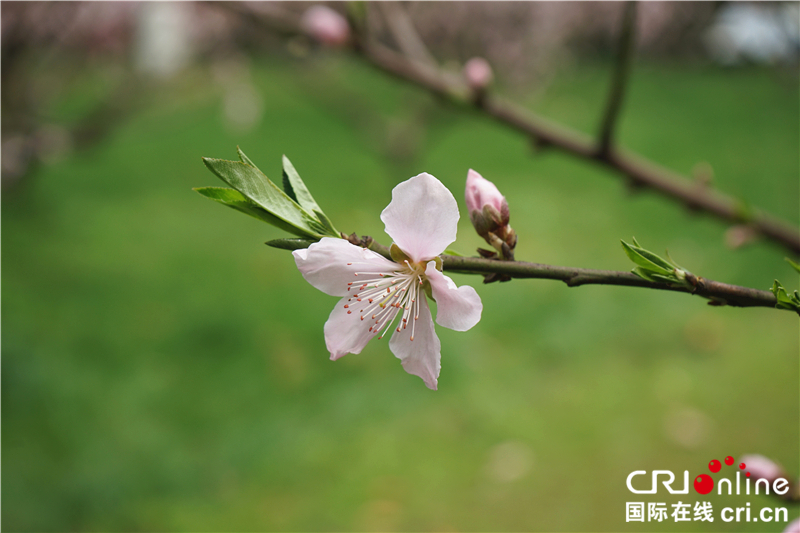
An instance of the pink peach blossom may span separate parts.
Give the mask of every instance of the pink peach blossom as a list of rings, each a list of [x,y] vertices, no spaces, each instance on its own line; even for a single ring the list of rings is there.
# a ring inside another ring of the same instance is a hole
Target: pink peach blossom
[[[493,71],[488,61],[481,57],[474,57],[466,62],[463,69],[463,74],[469,87],[474,90],[482,90],[487,88],[493,80]]]
[[[359,354],[373,336],[383,337],[390,328],[395,328],[388,346],[408,373],[420,376],[429,388],[436,390],[440,368],[440,342],[434,331],[434,324],[426,297],[427,289],[437,304],[436,322],[440,325],[458,331],[467,331],[480,320],[482,309],[480,297],[471,286],[459,287],[436,268],[436,258],[455,240],[459,215],[456,202],[449,190],[431,174],[423,173],[395,186],[392,195],[392,200],[381,215],[387,234],[394,240],[393,262],[370,250],[353,245],[346,240],[326,237],[304,249],[293,251],[297,266],[304,278],[315,287],[328,294],[341,297],[325,324],[324,333],[327,347],[333,361],[349,353]]]
[[[336,47],[341,46],[349,40],[350,34],[350,29],[347,20],[340,14],[336,11],[324,5],[314,5],[305,11],[301,20],[301,27],[309,36],[326,45]]]
[[[756,479],[766,479],[771,483],[777,478],[785,476],[781,467],[770,459],[764,456],[756,454],[751,454],[740,457],[740,462],[745,463],[747,471]]]

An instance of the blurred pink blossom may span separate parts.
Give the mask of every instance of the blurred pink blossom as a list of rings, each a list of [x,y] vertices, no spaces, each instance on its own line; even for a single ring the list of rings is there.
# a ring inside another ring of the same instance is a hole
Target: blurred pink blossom
[[[487,60],[481,57],[474,57],[466,62],[463,69],[463,73],[469,87],[474,90],[481,90],[485,89],[492,83],[494,75],[491,67]]]
[[[305,11],[301,20],[301,28],[311,37],[325,45],[335,47],[343,46],[349,39],[350,35],[350,30],[348,22],[340,13],[324,5],[314,5]]]
[[[786,476],[783,470],[778,464],[764,456],[756,454],[751,454],[740,457],[740,462],[745,463],[747,471],[756,479],[767,479],[771,484],[775,479]]]

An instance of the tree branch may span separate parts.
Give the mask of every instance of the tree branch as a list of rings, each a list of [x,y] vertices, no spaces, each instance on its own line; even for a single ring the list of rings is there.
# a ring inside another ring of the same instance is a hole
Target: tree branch
[[[762,235],[800,255],[800,229],[764,212],[759,212],[749,215],[742,209],[740,202],[725,194],[705,186],[699,186],[693,181],[675,172],[660,166],[632,152],[621,150],[599,153],[591,139],[586,135],[543,118],[518,105],[496,96],[487,95],[474,105],[483,113],[508,126],[532,138],[541,146],[553,147],[578,157],[596,162],[625,176],[632,185],[649,188],[683,204],[693,210],[706,212],[728,222],[746,224]],[[457,104],[470,104],[469,92],[466,86],[459,86],[447,81],[441,73],[427,66],[419,65],[399,54],[377,43],[372,43],[362,49],[361,53],[376,67],[405,81],[414,83]]]
[[[598,153],[600,157],[607,157],[611,149],[614,130],[623,99],[635,45],[635,30],[637,5],[635,1],[628,1],[624,7],[617,60],[615,66],[612,80],[612,84],[606,109],[601,125],[599,140]]]
[[[672,284],[647,281],[630,272],[599,270],[551,265],[518,261],[510,261],[472,257],[461,257],[450,255],[441,255],[443,270],[457,273],[485,275],[490,274],[504,274],[512,278],[527,279],[547,279],[563,281],[568,287],[577,287],[585,285],[606,285],[635,287],[686,293],[709,299],[709,305],[739,307],[764,307],[776,309],[776,298],[771,292],[709,280],[689,274],[687,277],[694,287]],[[370,237],[359,238],[355,233],[345,238],[353,244],[365,247],[391,260],[390,250]],[[305,248],[309,242],[302,239],[286,239],[281,243],[280,248],[287,249]]]
[[[624,176],[632,186],[651,189],[670,199],[680,202],[692,210],[705,212],[730,223],[745,224],[759,234],[800,256],[800,229],[763,211],[741,209],[742,203],[732,197],[706,186],[701,186],[681,174],[664,168],[630,151],[618,150],[598,151],[596,143],[585,134],[547,120],[518,105],[490,94],[476,99],[464,83],[455,81],[446,71],[411,59],[380,44],[357,34],[354,37],[353,50],[373,66],[404,81],[421,87],[457,105],[468,105],[529,137],[539,145],[553,147],[580,158],[595,162]],[[273,31],[286,32],[284,21],[279,24],[252,11],[244,19]],[[239,7],[232,9],[232,3],[222,2],[215,5],[243,15],[246,10]]]
[[[386,24],[391,34],[397,45],[406,56],[425,64],[432,65],[436,65],[436,61],[425,45],[424,42],[416,30],[410,17],[403,7],[403,6],[396,2],[387,1],[374,4],[381,13]]]

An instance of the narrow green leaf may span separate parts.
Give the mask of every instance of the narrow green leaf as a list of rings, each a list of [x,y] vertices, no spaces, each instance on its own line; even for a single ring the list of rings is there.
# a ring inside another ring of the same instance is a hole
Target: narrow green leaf
[[[221,179],[253,202],[267,211],[295,228],[292,233],[313,238],[318,238],[329,234],[329,230],[325,227],[312,215],[292,200],[262,173],[256,168],[247,163],[209,158],[203,158],[204,164]]]
[[[799,274],[800,272],[800,264],[787,257],[785,259]]]
[[[268,241],[265,244],[272,247],[281,249],[292,250],[307,248],[316,241],[305,239],[295,239],[285,238],[283,239],[276,239]]]
[[[257,166],[248,158],[240,148],[241,147],[237,146],[237,153],[239,158],[241,162],[249,165],[258,170],[259,170]]]
[[[292,198],[307,211],[316,215],[318,219],[325,227],[329,229],[332,236],[338,237],[339,233],[333,226],[331,222],[316,202],[289,159],[285,155],[282,157],[283,169],[283,182],[284,190],[288,196]]]
[[[206,197],[217,202],[237,210],[290,233],[301,236],[306,236],[306,233],[298,230],[289,224],[273,215],[248,199],[239,192],[234,189],[219,187],[204,187],[192,189]]]
[[[671,265],[656,255],[637,246],[632,246],[621,240],[624,251],[634,263],[647,270],[664,275],[670,274],[673,270]]]
[[[783,287],[778,280],[775,280],[771,289],[777,300],[775,308],[800,311],[800,301],[796,301],[788,295]]]
[[[648,281],[659,283],[668,283],[672,284],[681,282],[673,275],[662,275],[646,269],[641,267],[636,267],[631,270],[632,273]]]
[[[651,276],[649,272],[646,270],[640,267],[635,267],[630,271],[634,274],[645,280],[650,281],[655,281]]]
[[[671,257],[668,250],[664,250],[667,258],[667,262],[675,268],[678,269],[688,272],[688,270],[682,267],[675,262]]]

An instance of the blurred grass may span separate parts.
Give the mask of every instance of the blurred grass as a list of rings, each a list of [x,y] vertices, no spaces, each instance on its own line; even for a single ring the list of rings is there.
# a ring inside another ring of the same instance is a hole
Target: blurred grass
[[[723,224],[646,193],[629,197],[617,176],[555,152],[532,156],[527,141],[480,116],[440,107],[428,95],[390,81],[357,63],[338,59],[302,66],[272,60],[253,64],[252,79],[263,100],[263,118],[254,130],[237,133],[222,118],[221,90],[201,67],[142,96],[147,106],[96,145],[40,170],[3,196],[3,525],[6,530],[636,530],[624,523],[625,477],[635,469],[701,472],[711,458],[762,452],[798,473],[800,379],[797,317],[787,312],[711,308],[684,295],[605,287],[569,288],[549,281],[519,281],[482,287],[479,277],[457,276],[457,282],[475,284],[485,304],[483,321],[467,334],[440,329],[443,365],[439,392],[433,393],[405,372],[383,343],[375,341],[360,354],[329,362],[321,330],[334,301],[303,282],[289,254],[262,245],[279,231],[201,198],[190,187],[219,184],[200,162],[201,156],[234,158],[237,144],[275,180],[282,152],[287,154],[338,228],[373,235],[387,244],[378,215],[388,202],[394,184],[428,170],[451,188],[463,211],[456,248],[470,254],[482,241],[471,231],[461,198],[467,167],[495,182],[510,200],[520,259],[596,268],[629,269],[618,240],[633,235],[653,251],[668,248],[677,261],[706,277],[767,289],[775,277],[794,289],[797,282],[780,249],[765,243],[732,252],[722,244]],[[796,223],[799,193],[797,80],[781,81],[770,70],[641,65],[635,70],[620,129],[623,144],[686,174],[700,160],[715,169],[715,185]],[[590,133],[596,126],[608,79],[608,67],[591,63],[566,74],[529,104],[543,114]],[[99,73],[89,71],[50,112],[67,120],[78,116]],[[667,524],[662,530],[757,531],[762,524]],[[767,498],[711,498],[717,511],[722,505],[777,505]]]

